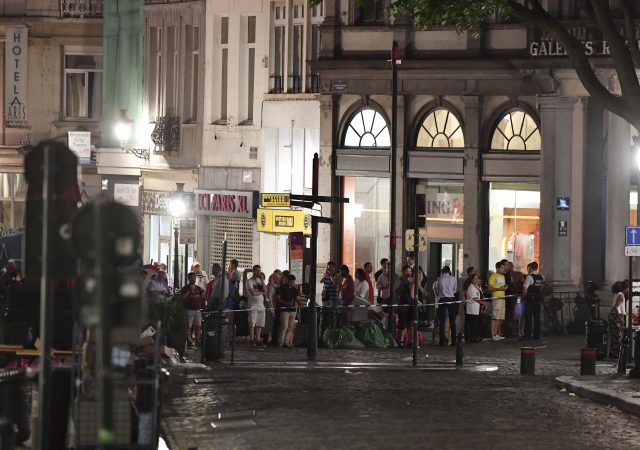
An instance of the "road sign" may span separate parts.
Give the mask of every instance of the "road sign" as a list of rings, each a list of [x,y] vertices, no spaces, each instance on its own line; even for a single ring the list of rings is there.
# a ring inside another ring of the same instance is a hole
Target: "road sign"
[[[262,208],[275,207],[291,207],[291,195],[288,193],[262,193],[260,203]]]
[[[302,210],[270,209],[259,208],[257,214],[257,231],[271,233],[281,233],[302,232],[306,235],[311,235],[311,217]]]
[[[640,256],[640,246],[634,245],[630,246],[625,246],[625,256]]]
[[[405,232],[405,251],[414,251],[415,249],[414,244],[415,229],[406,229]],[[419,251],[425,251],[427,248],[427,232],[425,228],[419,228]]]
[[[634,226],[626,226],[625,229],[625,246],[640,246],[640,227]]]
[[[196,221],[193,219],[186,219],[184,220],[180,220],[179,237],[179,244],[195,244],[196,234]]]

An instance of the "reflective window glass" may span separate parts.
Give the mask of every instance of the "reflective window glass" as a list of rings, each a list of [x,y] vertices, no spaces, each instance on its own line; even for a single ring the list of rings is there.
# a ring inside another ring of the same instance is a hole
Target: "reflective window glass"
[[[464,147],[464,138],[461,125],[457,117],[448,110],[443,108],[439,108],[428,114],[421,126],[418,135],[416,146],[426,148],[459,148]]]
[[[350,122],[345,136],[344,145],[347,147],[390,147],[390,136],[387,123],[383,117],[375,110],[369,108],[361,111],[354,115]]]
[[[541,136],[537,124],[531,116],[520,110],[514,110],[505,114],[498,124],[493,134],[491,145],[491,150],[509,150],[532,151],[541,151]]]

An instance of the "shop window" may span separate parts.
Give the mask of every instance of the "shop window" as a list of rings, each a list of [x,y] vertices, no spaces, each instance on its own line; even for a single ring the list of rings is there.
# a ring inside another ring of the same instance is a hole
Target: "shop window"
[[[417,147],[432,148],[460,148],[464,147],[464,139],[462,127],[457,117],[448,110],[444,108],[439,108],[429,113],[421,125],[416,144]]]
[[[359,111],[351,120],[345,136],[344,145],[347,147],[390,147],[390,136],[387,124],[384,118],[378,112],[370,108]]]
[[[375,263],[381,259],[389,256],[389,240],[388,236],[390,227],[389,214],[390,182],[389,178],[361,177],[344,177],[344,196],[349,198],[349,203],[344,205],[344,215],[342,260],[344,264],[349,265],[352,275],[356,267],[362,267],[365,262]]]
[[[526,273],[526,267],[530,262],[535,261],[539,262],[540,224],[540,193],[538,184],[512,183],[491,183],[489,197],[489,268],[493,268],[496,262],[502,259],[507,259],[513,262],[515,270]]]
[[[66,50],[64,57],[64,114],[66,119],[82,119],[95,120],[99,119],[101,110],[102,92],[103,59],[101,54],[85,54],[71,50]]]
[[[541,151],[541,135],[535,120],[528,114],[520,110],[513,110],[504,115],[498,124],[494,131],[491,146],[491,150]]]

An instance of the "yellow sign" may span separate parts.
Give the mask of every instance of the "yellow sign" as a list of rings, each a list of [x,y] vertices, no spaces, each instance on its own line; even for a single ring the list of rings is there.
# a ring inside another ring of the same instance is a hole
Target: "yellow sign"
[[[290,207],[291,203],[290,193],[261,193],[261,207],[265,208],[270,207]]]
[[[405,251],[414,251],[415,249],[414,244],[415,229],[406,229],[405,232]],[[424,228],[419,228],[419,251],[427,251],[427,230]]]
[[[269,233],[278,233],[282,234],[294,232],[302,232],[307,235],[311,235],[311,217],[302,210],[278,209],[269,209],[259,208],[257,211],[257,231]]]

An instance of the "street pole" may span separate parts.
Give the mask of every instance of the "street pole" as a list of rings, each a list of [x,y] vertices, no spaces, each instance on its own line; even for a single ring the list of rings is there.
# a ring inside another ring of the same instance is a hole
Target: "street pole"
[[[48,448],[51,434],[52,398],[52,379],[51,358],[54,300],[52,278],[52,261],[53,251],[51,246],[53,230],[52,208],[53,180],[52,166],[53,162],[52,148],[46,144],[44,148],[43,182],[42,237],[42,257],[40,303],[40,331],[41,347],[40,368],[38,381],[39,397],[37,448],[43,450]]]
[[[391,267],[390,276],[390,287],[391,285],[390,297],[391,305],[396,305],[395,285],[396,271],[396,209],[397,157],[397,63],[399,60],[399,50],[397,41],[393,41],[391,53],[392,75],[392,106],[391,129],[391,160],[390,193],[391,197],[390,202],[390,263]],[[395,320],[394,307],[391,306],[388,311],[388,331],[393,334],[395,330]]]
[[[632,294],[633,274],[633,263],[634,257],[629,255],[629,270],[627,302],[627,334],[626,332],[627,344],[626,350],[627,352],[626,356],[628,362],[631,362],[632,358],[633,335],[632,318],[633,307],[632,303],[632,299],[631,292]]]
[[[180,279],[179,272],[179,230],[178,223],[174,223],[174,266],[173,277],[174,291],[176,291],[180,288],[179,283],[179,277]]]
[[[415,209],[414,218],[414,262],[415,260],[414,269],[414,299],[412,307],[413,309],[413,334],[412,338],[413,346],[412,365],[417,367],[418,328],[419,321],[418,318],[418,313],[419,281],[420,274],[419,263],[419,248],[420,244],[419,227],[418,221],[419,217],[419,211],[417,205],[417,194],[414,192],[414,211]]]
[[[307,356],[309,361],[315,361],[317,356],[317,350],[318,346],[317,337],[317,321],[316,298],[317,258],[317,245],[318,223],[318,218],[311,215],[311,260],[309,278],[309,292],[308,315],[308,335]],[[318,197],[319,193],[319,156],[316,152],[313,157],[312,168],[312,197]]]

